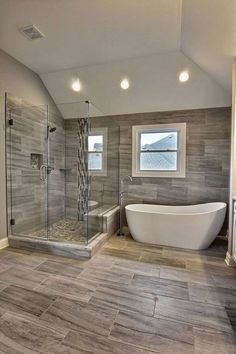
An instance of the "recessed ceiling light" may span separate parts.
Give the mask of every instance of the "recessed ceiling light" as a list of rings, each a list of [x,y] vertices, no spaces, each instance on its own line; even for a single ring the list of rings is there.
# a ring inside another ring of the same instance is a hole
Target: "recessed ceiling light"
[[[74,80],[71,87],[72,87],[73,91],[78,92],[81,90],[81,84],[79,79],[75,79],[77,80]]]
[[[123,79],[120,83],[120,85],[123,90],[127,90],[130,86],[129,80],[127,79]]]
[[[188,71],[182,71],[179,75],[179,81],[182,82],[186,82],[188,81],[190,76]]]

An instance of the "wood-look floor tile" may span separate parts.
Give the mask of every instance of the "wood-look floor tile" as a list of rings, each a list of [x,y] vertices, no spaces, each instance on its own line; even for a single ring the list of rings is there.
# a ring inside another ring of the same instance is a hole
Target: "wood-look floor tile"
[[[128,286],[116,285],[107,285],[105,286],[101,286],[96,290],[89,303],[96,305],[119,310],[125,310],[137,312],[151,316],[152,316],[154,312],[156,296],[152,294],[148,293],[132,288]]]
[[[155,310],[155,315],[159,318],[164,318],[182,322],[190,324],[194,326],[213,329],[225,332],[232,332],[232,327],[224,307],[210,305],[210,304],[199,303],[195,302],[159,296]]]
[[[219,305],[231,308],[235,308],[236,310],[236,289],[223,288],[219,287],[209,286],[205,286],[197,284],[189,283],[189,297],[191,301],[193,301],[207,303],[215,305]]]
[[[236,336],[233,334],[226,333],[220,332],[215,333],[213,332],[194,328],[195,346],[195,354],[235,354],[236,352]]]
[[[220,287],[232,289],[235,289],[236,291],[236,276],[232,275],[213,275],[213,278],[215,286]]]
[[[20,313],[28,313],[32,314],[36,316],[40,316],[51,304],[56,298],[55,296],[51,296],[43,294],[38,292],[13,285],[11,285],[0,292],[0,303],[1,311],[8,311]]]
[[[155,354],[177,354],[232,354],[235,346],[231,326],[236,330],[235,285],[235,270],[224,265],[225,248],[217,245],[217,241],[209,250],[199,251],[180,250],[175,248],[159,247],[138,243],[130,237],[112,237],[106,246],[90,260],[78,260],[36,252],[8,249],[0,250],[0,314],[3,318],[0,324],[0,353],[19,354],[52,353],[48,337],[52,337],[53,353],[62,354],[108,353]],[[190,301],[186,300],[186,285],[188,281]],[[195,351],[193,351],[193,342],[192,325],[194,325]],[[17,318],[23,318],[27,325],[21,323]],[[3,326],[4,321],[9,324]]]
[[[221,262],[217,264],[217,265],[209,261],[186,261],[186,269],[201,272],[208,272],[209,274],[218,275],[216,274],[223,275],[223,276],[228,274],[229,275],[231,274],[236,276],[236,269],[232,267],[228,267],[225,263],[224,260],[221,260]]]
[[[212,275],[207,273],[208,272],[199,272],[189,271],[189,270],[170,267],[161,267],[160,272],[160,278],[172,280],[182,281],[185,282],[190,282],[205,285],[215,285],[214,280]]]
[[[203,257],[203,256],[196,251],[186,250],[173,248],[167,247],[163,247],[162,255],[166,257],[172,258],[183,259],[186,261],[201,261]]]
[[[0,292],[4,289],[9,286],[9,284],[2,282],[0,282]]]
[[[46,312],[40,317],[45,321],[59,325],[69,329],[77,331],[90,332],[101,335],[108,336],[112,325],[115,319],[117,312],[116,310],[105,308],[88,303],[89,304],[69,299],[63,298],[59,298],[52,304]]]
[[[236,308],[230,307],[225,307],[226,312],[228,316],[230,322],[232,326],[235,333],[236,333]]]
[[[228,240],[224,237],[218,236],[211,245],[206,249],[199,251],[202,254],[208,256],[220,257],[225,258],[227,244],[228,242]]]
[[[123,342],[132,344],[150,351],[157,351],[158,353],[169,354],[194,354],[194,339],[191,326],[184,324],[156,318],[152,317],[143,316],[139,314],[130,312],[130,313],[119,312],[117,316],[110,335],[113,338]]]
[[[44,262],[37,267],[36,270],[40,270],[39,271],[51,274],[59,275],[71,277],[77,277],[79,274],[83,269],[81,265],[79,263],[78,265],[74,264],[69,264],[66,262],[61,262],[63,261],[57,262],[52,260],[48,260]]]
[[[61,331],[56,330],[48,326],[47,326],[38,319],[36,320],[31,317],[29,317],[13,314],[9,312],[3,315],[0,319],[0,348],[4,349],[3,353],[16,354],[20,353],[23,354],[41,353],[46,354],[53,354],[56,348],[59,346],[66,334]]]
[[[91,260],[87,259],[86,259],[82,257],[80,258],[70,258],[67,256],[63,256],[50,253],[41,252],[37,251],[33,251],[31,254],[35,255],[38,257],[44,258],[44,262],[46,260],[51,260],[57,262],[67,263],[70,264],[81,265],[85,264]]]
[[[33,289],[35,287],[47,278],[47,277],[48,276],[43,273],[24,267],[20,266],[11,267],[8,269],[2,272],[0,272],[0,281],[4,282],[8,284],[12,284],[21,286],[25,288]]]
[[[80,274],[78,278],[81,279],[81,278],[93,281],[104,284],[104,283],[108,283],[113,282],[111,283],[129,284],[131,281],[133,277],[133,273],[128,270],[121,270],[116,268],[104,269],[99,269],[96,267],[88,267],[90,268],[85,268]]]
[[[163,279],[153,276],[141,275],[135,274],[133,279],[131,282],[131,286],[137,287],[143,291],[150,291],[155,294],[158,295],[166,296],[183,299],[189,299],[188,287],[188,283],[174,280]]]
[[[8,264],[10,263],[5,262],[2,260],[0,260],[0,273],[5,271],[13,267],[11,266],[13,265]]]
[[[225,251],[222,256],[218,256],[210,255],[211,256],[205,255],[201,255],[203,261],[209,263],[213,265],[216,265],[228,268],[232,268],[230,267],[228,267],[225,262]]]
[[[8,248],[0,249],[0,260],[1,262],[2,258],[4,258],[8,255],[12,253],[10,252],[9,251],[9,246]]]
[[[82,333],[70,331],[64,340],[62,346],[54,354],[76,354],[81,353],[104,354],[149,354],[149,352],[143,349],[139,348],[123,343],[114,340],[108,339],[102,336],[94,335],[87,333]]]
[[[10,266],[18,266],[18,265],[29,268],[33,268],[33,269],[39,265],[43,262],[46,261],[46,258],[38,257],[34,255],[28,255],[12,252],[10,253],[9,251],[9,254],[0,261],[0,268],[2,263],[7,264]]]
[[[114,263],[113,268],[128,270],[134,273],[139,274],[144,274],[151,275],[159,277],[160,273],[160,266],[148,263],[146,263],[135,261],[124,260],[120,260]]]
[[[36,354],[40,353],[33,350],[29,349],[25,347],[24,347],[18,343],[13,341],[7,337],[0,333],[0,353],[3,354]]]
[[[109,241],[104,245],[103,249],[116,249],[120,250],[125,248],[126,246],[126,242],[123,240],[119,240],[115,241]]]
[[[113,257],[122,258],[130,260],[138,260],[140,259],[141,251],[134,251],[122,249],[123,250],[112,248],[103,248],[100,253],[103,255],[111,256]]]
[[[164,265],[172,267],[185,268],[185,261],[181,259],[173,258],[169,257],[165,257],[161,255],[149,252],[142,252],[141,254],[140,261],[142,262],[151,263],[159,265]]]
[[[91,297],[98,286],[89,281],[85,281],[68,277],[56,276],[51,276],[34,289],[40,292],[51,295],[55,295],[62,296],[87,302]]]
[[[158,254],[162,254],[163,247],[161,246],[156,245],[152,245],[145,243],[136,242],[132,241],[127,241],[125,247],[126,250],[134,250],[136,251],[140,250],[141,252],[146,251],[146,252],[150,252]]]
[[[11,247],[10,246],[0,251],[2,253],[6,252],[8,254],[16,254],[18,253],[24,255],[34,255],[35,253],[30,250],[24,249],[22,249]]]
[[[114,265],[117,260],[117,258],[115,257],[113,257],[102,255],[99,253],[97,253],[84,265],[84,269],[88,268],[89,267],[94,267],[94,266],[98,268],[104,268],[108,269]]]

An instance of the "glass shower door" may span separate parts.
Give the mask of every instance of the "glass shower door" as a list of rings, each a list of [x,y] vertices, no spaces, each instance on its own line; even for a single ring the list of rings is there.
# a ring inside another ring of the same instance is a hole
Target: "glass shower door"
[[[7,154],[7,177],[8,199],[8,226],[10,235],[44,239],[47,239],[47,177],[48,155],[47,137],[48,135],[48,111],[47,106],[27,106],[22,103],[20,104],[14,99],[7,97],[6,106],[7,146],[6,144]]]

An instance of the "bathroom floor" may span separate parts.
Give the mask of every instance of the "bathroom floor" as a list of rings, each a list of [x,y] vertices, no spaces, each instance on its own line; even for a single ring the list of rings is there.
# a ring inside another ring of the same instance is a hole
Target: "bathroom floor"
[[[112,237],[91,260],[75,260],[47,254],[16,250],[9,248],[0,251],[0,301],[1,307],[0,316],[0,351],[6,353],[34,353],[77,354],[82,353],[105,354],[231,354],[236,352],[236,269],[227,267],[224,262],[226,246],[225,241],[219,238],[208,250],[199,252],[163,247],[155,247],[137,243],[129,237]]]

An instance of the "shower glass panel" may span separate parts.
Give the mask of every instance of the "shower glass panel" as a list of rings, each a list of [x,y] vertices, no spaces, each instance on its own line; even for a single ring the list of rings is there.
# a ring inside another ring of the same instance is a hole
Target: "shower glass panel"
[[[48,120],[48,140],[47,140],[48,156],[47,191],[48,197],[47,211],[48,219],[48,240],[59,241],[65,241],[69,240],[70,232],[70,223],[66,221],[65,211],[66,213],[65,198],[65,181],[66,177],[65,158],[65,139],[64,120],[60,112],[54,107],[49,107]]]
[[[102,229],[104,220],[103,216],[110,210],[118,205],[119,181],[119,126],[111,117],[103,116],[105,115],[98,111],[92,112],[91,108],[90,119],[90,134],[89,157],[90,194],[90,211],[88,217],[88,238],[92,239],[95,233]]]
[[[20,100],[13,99],[8,94],[6,102],[6,154],[8,198],[8,229],[10,234],[15,236],[38,237],[43,239],[47,239],[47,169],[48,161],[47,138],[48,112],[47,106],[31,106],[26,104]]]
[[[104,214],[118,204],[119,168],[119,127],[101,113],[95,106],[87,102],[80,102],[60,104],[56,107],[40,106],[33,106],[21,100],[7,95],[6,100],[6,150],[9,235],[41,240],[81,244],[86,245],[103,231]]]
[[[88,141],[90,133],[90,109],[91,105],[87,102],[76,102],[57,105],[58,109],[63,116],[64,128],[65,149],[58,158],[59,163],[61,155],[61,165],[64,165],[64,183],[65,189],[64,193],[65,199],[65,203],[64,218],[59,218],[59,227],[58,233],[63,234],[63,241],[67,241],[87,244],[92,237],[100,233],[102,225],[97,218],[93,218],[91,214],[92,210],[90,197],[91,187],[90,189],[91,177],[88,168]],[[53,183],[56,170],[53,170],[49,180],[48,187],[50,196],[51,183]],[[49,160],[54,157],[50,135],[49,142]],[[49,225],[49,238],[56,238],[50,231]],[[49,211],[50,209],[50,201],[49,203]],[[61,173],[63,172],[61,168]],[[49,119],[50,122],[50,114]]]

